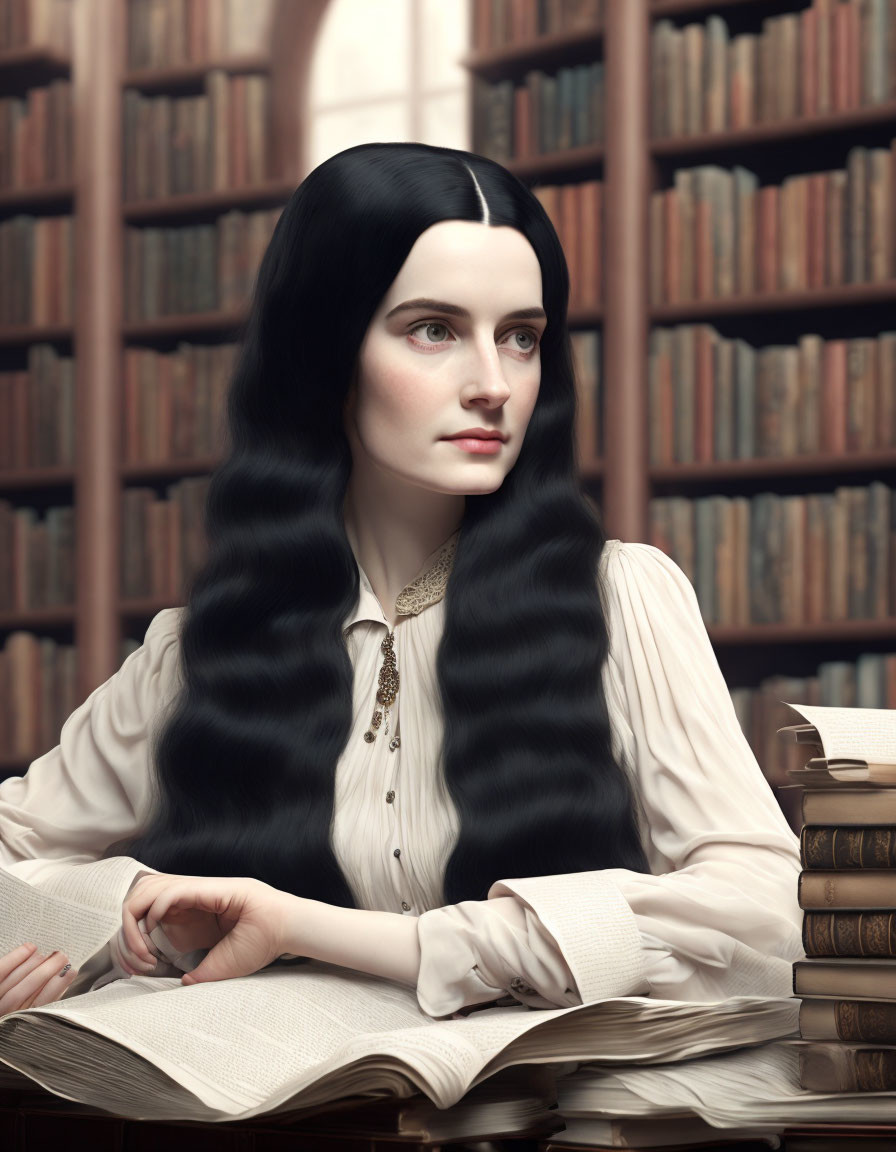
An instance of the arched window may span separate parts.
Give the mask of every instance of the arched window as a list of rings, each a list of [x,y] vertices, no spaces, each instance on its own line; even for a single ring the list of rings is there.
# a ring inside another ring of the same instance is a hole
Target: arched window
[[[323,17],[313,54],[308,91],[305,173],[346,147],[365,142],[402,140],[469,149],[469,75],[458,62],[469,49],[469,0],[332,0]]]

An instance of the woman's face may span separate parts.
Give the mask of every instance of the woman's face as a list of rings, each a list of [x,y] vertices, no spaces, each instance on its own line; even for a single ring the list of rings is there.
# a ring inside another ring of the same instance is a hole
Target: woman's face
[[[371,465],[417,487],[450,494],[485,494],[498,489],[518,457],[540,385],[540,340],[545,328],[540,265],[528,240],[515,229],[453,219],[435,224],[420,235],[370,323],[359,352],[357,386],[351,390],[345,407],[346,430],[352,448],[354,468],[363,474]],[[476,452],[448,438],[473,427],[499,432],[504,439],[491,442],[496,451]]]

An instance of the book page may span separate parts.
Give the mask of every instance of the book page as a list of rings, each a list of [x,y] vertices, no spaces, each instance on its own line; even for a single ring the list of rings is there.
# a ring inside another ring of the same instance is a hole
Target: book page
[[[725,1053],[675,1064],[611,1069],[583,1066],[567,1080],[558,1080],[558,1106],[561,1114],[584,1115],[597,1111],[599,1115],[648,1116],[686,1106],[713,1126],[726,1127],[773,1125],[793,1125],[803,1122],[846,1122],[853,1120],[883,1123],[896,1122],[896,1093],[812,1093],[801,1088],[799,1081],[799,1048],[804,1041],[784,1039],[747,1050]]]
[[[792,704],[782,701],[816,727],[827,759],[860,759],[872,762],[896,765],[896,709],[842,708]]]
[[[78,968],[101,948],[118,929],[121,917],[83,904],[71,902],[49,894],[0,868],[0,907],[3,911],[0,917],[0,955],[4,955],[24,943],[33,942],[40,951],[48,953],[58,949],[67,955],[73,966]]]
[[[148,868],[131,857],[119,856],[68,866],[32,883],[43,892],[56,898],[87,906],[114,916],[119,927],[121,922],[121,905],[134,878],[142,874],[153,874],[156,870]]]
[[[31,1069],[46,1071],[40,1052],[46,1041],[32,1052],[33,1066],[13,1061],[23,1053],[22,1039],[34,1016],[43,1015],[87,1029],[114,1043],[101,1045],[118,1074],[130,1064],[124,1080],[113,1084],[108,1076],[93,1077],[94,1085],[80,1083],[86,1101],[121,1108],[124,1114],[136,1115],[135,1108],[146,1106],[141,1118],[185,1117],[182,1100],[173,1113],[165,1113],[166,1100],[142,1101],[138,1061],[116,1048],[129,1049],[182,1085],[209,1109],[231,1116],[248,1114],[278,1093],[286,1082],[296,1085],[288,1094],[326,1075],[341,1052],[346,1062],[377,1048],[363,1042],[364,1035],[432,1026],[435,1022],[417,1006],[415,990],[346,969],[311,961],[299,969],[269,968],[239,979],[185,986],[177,979],[135,976],[61,1002],[8,1015],[0,1021],[0,1058],[31,1074]],[[70,1079],[74,1069],[69,1065],[57,1075]],[[14,1039],[8,1029],[15,1023],[18,1032]],[[79,1044],[88,1038],[79,1031]]]

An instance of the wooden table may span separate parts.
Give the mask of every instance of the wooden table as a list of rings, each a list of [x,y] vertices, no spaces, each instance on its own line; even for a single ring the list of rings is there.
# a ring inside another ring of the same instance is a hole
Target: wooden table
[[[272,1124],[263,1118],[239,1123],[211,1123],[138,1121],[119,1118],[45,1092],[0,1091],[0,1151],[5,1152],[63,1152],[86,1147],[92,1152],[323,1152],[384,1152],[388,1150],[451,1152],[475,1148],[474,1144],[421,1143],[415,1140],[359,1134],[354,1139],[310,1130],[313,1120]],[[814,1125],[790,1129],[783,1134],[783,1152],[896,1152],[896,1125]],[[505,1152],[604,1152],[603,1148],[564,1144],[561,1130],[553,1134],[533,1133],[528,1138],[494,1139],[494,1147]],[[692,1145],[695,1152],[769,1152],[769,1146],[755,1141],[725,1139],[716,1144]]]

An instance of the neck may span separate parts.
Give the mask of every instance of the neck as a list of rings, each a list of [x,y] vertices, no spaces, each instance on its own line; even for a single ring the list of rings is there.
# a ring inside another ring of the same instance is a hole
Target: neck
[[[463,516],[464,497],[443,497],[437,508],[428,500],[425,508],[410,508],[405,505],[397,509],[391,509],[354,491],[350,483],[344,504],[344,517],[346,533],[356,559],[367,576],[388,619],[394,624],[396,598],[405,587],[421,574],[427,561],[453,534],[460,526]],[[435,494],[420,490],[427,497]]]

